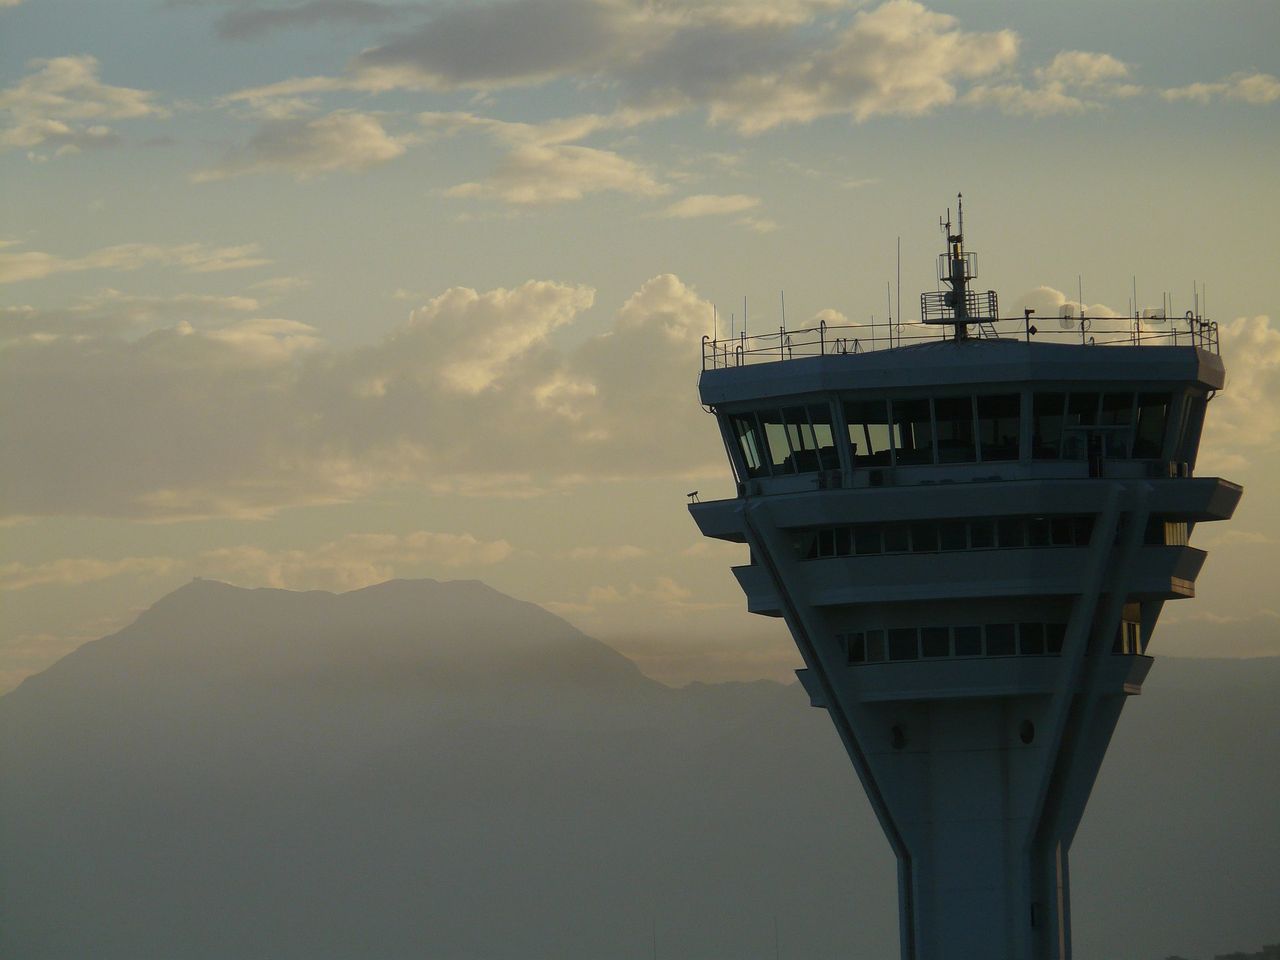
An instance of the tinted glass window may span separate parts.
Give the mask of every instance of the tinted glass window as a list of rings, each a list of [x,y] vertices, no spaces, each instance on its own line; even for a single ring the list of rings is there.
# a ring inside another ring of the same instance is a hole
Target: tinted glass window
[[[928,464],[933,462],[933,436],[930,411],[930,401],[926,399],[893,400],[892,410],[897,448],[897,463],[902,464]]]
[[[1028,519],[1026,524],[1027,538],[1027,545],[1031,547],[1042,547],[1051,545],[1051,525],[1048,519],[1040,517]]]
[[[882,400],[849,401],[845,405],[845,414],[854,466],[889,466],[891,441],[887,402]]]
[[[847,642],[848,663],[858,663],[865,662],[866,658],[866,650],[865,637],[862,632],[856,632],[848,635]]]
[[[917,628],[896,628],[888,630],[889,660],[912,660],[918,658],[917,639]]]
[[[959,626],[954,628],[955,650],[955,656],[982,656],[982,628],[978,626]]]
[[[972,397],[938,398],[934,402],[939,462],[948,463],[977,461],[975,441],[973,407]]]
[[[765,464],[766,455],[754,414],[743,414],[730,417],[733,432],[738,442],[749,477],[768,476],[768,470]]]
[[[866,649],[868,662],[876,662],[885,660],[885,648],[884,631],[879,629],[866,631]]]
[[[938,527],[936,523],[931,522],[911,523],[911,542],[913,552],[936,552],[938,548]]]
[[[805,407],[793,407],[783,410],[788,445],[791,452],[787,472],[815,472],[820,468],[817,441]]]
[[[877,554],[881,552],[881,530],[879,524],[862,524],[854,528],[854,536],[855,552],[860,555]]]
[[[1035,393],[1033,404],[1033,428],[1032,449],[1033,457],[1037,459],[1058,459],[1060,454],[1066,395],[1061,393]]]
[[[1155,459],[1161,457],[1165,431],[1170,403],[1170,393],[1145,393],[1138,396],[1137,423],[1132,456],[1136,458]]]
[[[1003,623],[1001,624],[987,624],[986,629],[986,652],[988,656],[1002,656],[1015,655],[1015,625],[1011,623]]]
[[[776,476],[795,472],[787,437],[787,429],[780,413],[774,410],[760,411],[757,415],[761,425],[765,441],[765,453],[767,460],[772,466],[772,473]]]
[[[1061,654],[1065,635],[1066,623],[1050,623],[1045,625],[1045,633],[1046,653],[1053,655],[1057,655]]]
[[[1024,525],[1020,519],[1011,519],[997,521],[998,539],[999,548],[1017,548],[1025,546]]]
[[[993,521],[988,520],[977,520],[969,522],[969,535],[971,548],[982,549],[991,548],[995,546]]]
[[[945,627],[925,627],[921,629],[921,639],[922,653],[924,657],[945,657],[950,655],[950,645],[949,628]]]
[[[886,553],[903,552],[909,550],[909,538],[908,527],[904,524],[886,524],[883,531],[884,541],[884,549]]]
[[[1016,394],[979,396],[977,400],[980,453],[982,461],[1006,461],[1018,459],[1020,408],[1020,396]]]
[[[1020,623],[1019,628],[1019,652],[1024,655],[1043,655],[1045,650],[1044,623]]]
[[[940,524],[939,531],[940,546],[942,550],[966,550],[966,524],[962,521],[948,521]]]

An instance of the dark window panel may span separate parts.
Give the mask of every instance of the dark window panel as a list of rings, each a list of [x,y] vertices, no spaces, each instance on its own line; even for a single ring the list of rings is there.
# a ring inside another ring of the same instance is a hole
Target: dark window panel
[[[970,396],[936,398],[934,403],[939,463],[973,462],[977,460],[974,425],[973,400]]]
[[[997,521],[998,545],[1001,549],[1025,547],[1025,537],[1024,524],[1021,519],[1004,519]]]
[[[864,632],[859,631],[849,634],[846,639],[847,647],[848,663],[861,663],[866,661],[866,644]]]
[[[938,543],[938,524],[934,522],[918,522],[910,525],[912,552],[937,552],[939,548]]]
[[[854,540],[855,552],[859,555],[872,555],[881,553],[881,524],[859,524],[854,529]]]
[[[1051,524],[1048,518],[1040,517],[1028,518],[1026,523],[1027,543],[1028,547],[1045,547],[1051,545]]]
[[[884,549],[886,553],[906,552],[909,548],[909,529],[906,524],[893,523],[884,525]]]
[[[893,628],[888,630],[888,643],[889,659],[896,661],[918,659],[917,628]]]
[[[885,639],[883,630],[877,629],[866,631],[866,649],[868,662],[879,662],[885,660]]]
[[[1061,445],[1066,395],[1062,393],[1035,393],[1033,403],[1033,427],[1032,454],[1035,459],[1058,459],[1061,455]]]
[[[897,463],[909,465],[933,463],[933,432],[930,411],[930,401],[926,399],[895,400],[892,404],[895,438],[897,445]]]
[[[1053,655],[1061,655],[1066,629],[1066,623],[1047,623],[1045,627],[1045,635],[1046,653]]]
[[[854,467],[888,466],[891,462],[891,436],[887,402],[883,400],[861,400],[845,402],[845,414]]]
[[[1019,453],[1020,396],[1015,394],[981,396],[977,397],[978,419],[978,432],[981,458],[984,462],[1017,460]]]
[[[987,624],[985,628],[986,640],[986,655],[991,656],[1009,656],[1015,654],[1015,625],[1011,623]]]
[[[1136,458],[1147,459],[1158,459],[1162,454],[1167,421],[1172,397],[1169,393],[1143,393],[1138,396],[1137,422],[1132,456]]]
[[[969,522],[969,534],[970,544],[973,549],[987,549],[995,546],[995,530],[993,522],[989,520],[976,520]]]
[[[1019,653],[1023,655],[1043,655],[1045,651],[1045,637],[1044,624],[1023,622],[1019,626]]]
[[[940,627],[935,626],[921,628],[921,642],[923,657],[945,657],[950,655],[950,632],[948,627]]]
[[[958,626],[954,628],[955,656],[981,656],[983,651],[982,646],[982,627],[974,625],[968,626]]]

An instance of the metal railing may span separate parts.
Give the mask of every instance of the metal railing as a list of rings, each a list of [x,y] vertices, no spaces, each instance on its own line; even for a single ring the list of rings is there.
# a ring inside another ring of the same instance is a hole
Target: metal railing
[[[789,330],[782,327],[768,333],[748,335],[744,333],[725,339],[702,338],[702,369],[711,370],[809,357],[853,354],[893,349],[916,343],[951,339],[952,325],[913,323],[880,323],[829,325],[823,320],[818,326]],[[1097,345],[1152,346],[1193,346],[1219,354],[1218,324],[1188,312],[1183,318],[1164,320],[1124,317],[1001,318],[975,325],[968,334],[975,339],[1017,339]]]

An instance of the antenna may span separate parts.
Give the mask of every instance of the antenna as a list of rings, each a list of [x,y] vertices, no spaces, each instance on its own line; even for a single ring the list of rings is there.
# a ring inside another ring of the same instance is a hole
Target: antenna
[[[897,285],[896,311],[899,325],[901,324],[901,238],[899,234],[897,241],[897,267],[896,271]],[[893,329],[891,326],[890,333],[892,344]],[[899,332],[899,346],[900,344],[900,330]]]
[[[1077,278],[1078,282],[1078,302],[1080,309],[1082,319],[1086,313],[1083,299],[1082,286],[1082,277],[1079,273]]]
[[[718,334],[718,324],[717,307],[713,302],[713,342],[718,339],[717,332]]]
[[[786,324],[785,299],[785,290],[780,290],[782,328],[785,332]]]
[[[1138,314],[1139,308],[1138,303],[1136,283],[1136,274],[1132,276],[1132,300],[1134,308],[1134,312],[1135,318]]]
[[[748,313],[747,308],[747,298],[744,294],[743,301],[743,308],[744,318],[742,331],[744,335],[746,334]]]

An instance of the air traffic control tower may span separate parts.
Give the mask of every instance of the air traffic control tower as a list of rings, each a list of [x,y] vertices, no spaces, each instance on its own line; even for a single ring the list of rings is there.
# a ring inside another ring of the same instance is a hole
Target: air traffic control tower
[[[948,215],[937,291],[922,296],[920,324],[795,330],[704,341],[701,402],[716,416],[737,482],[736,498],[689,505],[704,535],[749,546],[749,563],[733,568],[752,612],[785,619],[806,666],[797,672],[814,706],[828,711],[898,860],[901,948],[903,960],[1065,960],[1071,956],[1068,851],[1125,699],[1139,692],[1153,660],[1146,652],[1165,602],[1190,597],[1205,554],[1188,542],[1197,523],[1229,518],[1242,492],[1237,484],[1193,474],[1207,402],[1225,384],[1215,325],[1192,311],[1174,321],[1157,309],[1123,319],[1079,316],[999,318],[996,293],[974,291],[975,257],[964,249],[962,214],[955,231]]]

